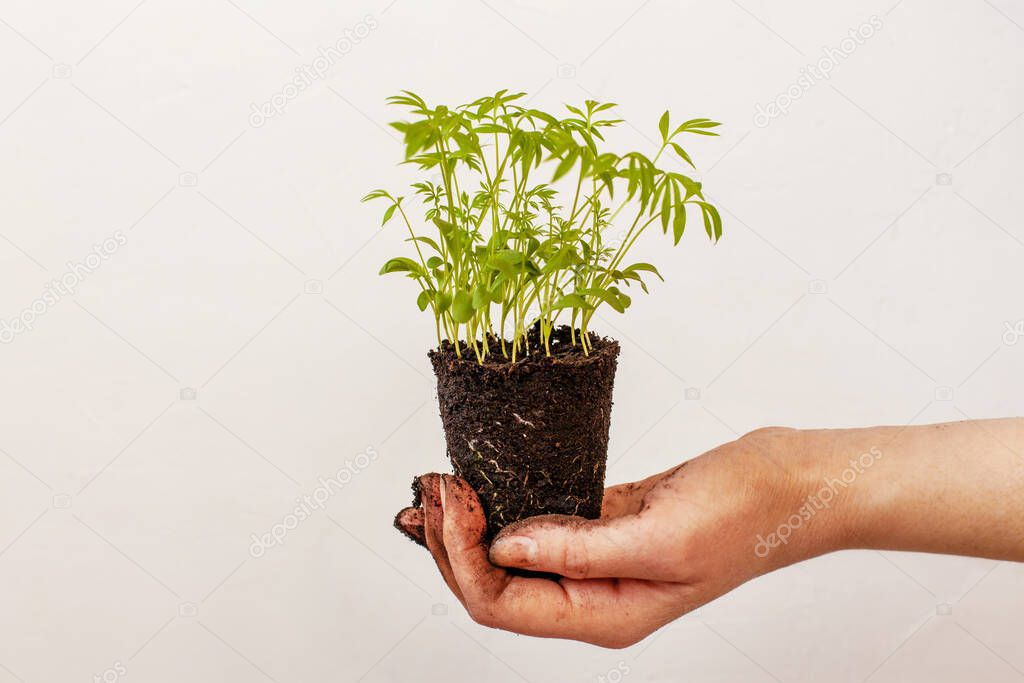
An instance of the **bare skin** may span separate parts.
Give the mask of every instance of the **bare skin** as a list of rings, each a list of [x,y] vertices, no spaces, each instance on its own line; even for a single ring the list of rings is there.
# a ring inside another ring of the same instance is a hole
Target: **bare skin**
[[[485,521],[478,498],[465,481],[450,475],[428,474],[420,478],[421,505],[401,511],[396,522],[409,536],[427,546],[448,586],[477,623],[528,635],[572,639],[612,648],[631,646],[660,627],[757,576],[818,555],[842,549],[863,548],[921,551],[1024,561],[1024,418],[905,427],[802,431],[777,428],[761,429],[653,477],[607,489],[600,520],[560,516],[533,517],[504,529],[490,546],[484,541]],[[559,580],[511,575],[506,567],[560,574]]]

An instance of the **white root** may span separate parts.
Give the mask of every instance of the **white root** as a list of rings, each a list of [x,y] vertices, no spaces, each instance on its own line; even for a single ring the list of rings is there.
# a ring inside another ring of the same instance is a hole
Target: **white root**
[[[535,427],[534,423],[523,418],[517,413],[512,413],[513,415],[519,423],[527,425],[532,428],[536,428]]]

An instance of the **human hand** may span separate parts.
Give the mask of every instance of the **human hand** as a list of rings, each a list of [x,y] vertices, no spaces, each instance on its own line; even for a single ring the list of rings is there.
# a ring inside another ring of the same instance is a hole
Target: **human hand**
[[[665,624],[764,572],[837,548],[841,534],[836,519],[811,521],[797,536],[763,556],[755,550],[755,539],[798,508],[818,475],[801,454],[794,430],[763,429],[643,481],[607,488],[600,520],[554,515],[525,519],[502,530],[488,549],[485,539],[485,521],[478,498],[466,482],[451,475],[428,474],[419,478],[419,507],[405,508],[395,523],[415,540],[427,546],[448,586],[477,623],[533,636],[567,638],[607,647],[628,647]],[[507,567],[561,575],[559,581],[509,574]]]

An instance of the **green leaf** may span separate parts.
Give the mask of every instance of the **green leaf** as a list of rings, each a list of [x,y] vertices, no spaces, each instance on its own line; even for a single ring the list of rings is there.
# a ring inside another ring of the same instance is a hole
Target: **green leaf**
[[[685,231],[687,215],[685,202],[680,202],[676,207],[673,222],[673,233],[674,245],[678,245]]]
[[[455,295],[451,310],[452,319],[457,323],[462,324],[471,320],[474,314],[473,299],[472,295],[462,289]]]
[[[660,215],[663,233],[667,232],[671,211],[671,191],[666,190],[664,194]]]
[[[671,145],[678,156],[692,167],[696,168],[692,160],[685,150],[677,143],[671,143]]]
[[[585,114],[578,108],[574,106],[570,105],[565,105],[567,110],[575,114],[581,118],[585,118]]]
[[[616,297],[618,301],[621,308],[622,309],[618,311],[621,313],[625,312],[625,309],[629,308],[632,302],[632,298],[624,293],[620,291],[616,288],[613,288],[614,291],[612,292]]]
[[[497,270],[507,277],[511,278],[520,273],[523,272],[526,259],[525,255],[519,252],[511,250],[501,250],[490,257],[486,263],[487,267]]]
[[[556,182],[570,171],[579,155],[579,149],[573,149],[563,158],[557,167],[552,179],[552,182]]]
[[[649,272],[655,274],[660,280],[664,281],[664,279],[656,268],[656,267],[651,264],[642,262],[640,263],[633,264],[623,269],[624,272]]]
[[[490,302],[489,292],[486,286],[482,281],[473,289],[471,303],[473,310],[479,310],[486,307]]]
[[[484,124],[474,128],[474,132],[482,134],[506,134],[510,131],[502,126],[491,124]]]
[[[489,296],[492,303],[499,304],[503,301],[503,290],[504,282],[499,278],[488,291]]]
[[[569,245],[565,245],[558,250],[552,257],[545,262],[544,267],[541,271],[542,274],[548,274],[565,269],[570,266],[582,263],[579,255],[573,247]]]
[[[619,296],[616,294],[617,290],[613,291],[608,289],[596,288],[588,288],[579,291],[579,293],[589,296],[594,296],[610,306],[616,311],[621,313],[625,312],[625,308],[619,300]]]
[[[433,297],[433,292],[429,290],[422,290],[417,298],[417,304],[420,310],[421,311],[425,311],[430,304]]]
[[[432,239],[428,237],[424,236],[416,236],[414,237],[406,238],[405,242],[420,242],[429,246],[439,253],[441,252],[441,249],[437,243]]]
[[[451,307],[452,303],[452,296],[446,292],[437,292],[434,298],[437,308],[439,314],[443,313]]]
[[[702,184],[687,177],[681,175],[681,182],[686,190],[684,201],[688,200],[694,196],[702,197]]]
[[[718,127],[722,124],[703,117],[699,119],[693,119],[682,124],[674,131],[673,136],[682,132],[711,136],[716,136],[718,134],[707,129]]]
[[[384,264],[379,273],[381,275],[392,273],[406,272],[411,274],[416,277],[423,277],[425,274],[420,265],[411,259],[406,257],[397,257],[389,260]]]
[[[382,223],[382,227],[387,224],[387,223],[393,216],[398,207],[398,204],[393,204],[386,210],[384,214]]]
[[[664,142],[668,140],[669,120],[669,112],[670,111],[666,110],[661,117],[659,121],[659,130],[661,134]]]
[[[709,238],[716,242],[721,238],[722,232],[722,222],[721,217],[716,207],[706,202],[698,202],[702,211],[706,232]]]
[[[567,294],[558,299],[551,307],[552,311],[565,309],[569,308],[574,309],[585,309],[590,308],[585,299],[578,294]]]
[[[379,198],[390,198],[390,194],[386,191],[382,189],[378,189],[370,192],[362,198],[361,202],[367,202]]]

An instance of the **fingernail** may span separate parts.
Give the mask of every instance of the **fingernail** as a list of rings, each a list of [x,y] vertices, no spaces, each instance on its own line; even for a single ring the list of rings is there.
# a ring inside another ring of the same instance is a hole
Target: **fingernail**
[[[498,539],[492,544],[491,553],[500,557],[495,558],[513,564],[535,564],[538,553],[538,546],[535,540],[529,537],[521,536],[509,536]]]
[[[447,481],[447,475],[441,475],[439,485],[439,490],[440,504],[442,512],[446,511],[445,510],[446,495]]]

